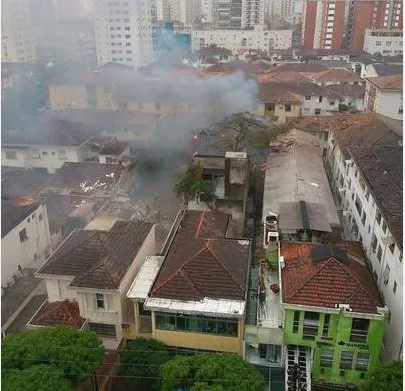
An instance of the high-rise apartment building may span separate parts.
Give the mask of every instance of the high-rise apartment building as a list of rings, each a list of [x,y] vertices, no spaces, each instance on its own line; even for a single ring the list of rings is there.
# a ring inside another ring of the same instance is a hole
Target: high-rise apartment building
[[[199,0],[169,0],[169,6],[170,20],[180,22],[186,25],[189,25],[195,22],[196,18],[201,15],[201,4]]]
[[[1,29],[2,49],[1,62],[29,62],[34,60],[36,56],[36,46],[34,30],[32,25],[29,0],[3,0],[1,8]]]
[[[214,0],[202,0],[201,3],[201,16],[203,21],[207,23],[213,23],[214,19]]]
[[[151,8],[149,0],[117,0],[113,2],[105,0],[94,0],[95,22],[95,33],[97,56],[97,63],[100,65],[110,62],[120,63],[131,67],[138,68],[148,63],[152,60],[152,35]]]
[[[349,48],[361,50],[363,47],[365,30],[368,28],[373,29],[398,29],[402,28],[402,0],[345,0],[341,1],[333,0],[305,0],[302,33],[304,47],[310,49],[332,49]]]
[[[265,0],[242,0],[242,12],[241,27],[243,28],[248,27],[252,27],[258,25],[264,25],[265,7]]]
[[[215,25],[219,28],[232,29],[236,29],[241,28],[242,22],[242,0],[214,0],[214,21]]]

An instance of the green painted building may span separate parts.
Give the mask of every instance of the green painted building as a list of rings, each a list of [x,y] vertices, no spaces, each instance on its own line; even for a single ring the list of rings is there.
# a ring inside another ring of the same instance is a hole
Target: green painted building
[[[387,311],[366,262],[360,244],[353,242],[346,242],[333,245],[315,245],[311,243],[282,242],[281,253],[283,257],[281,275],[282,300],[285,311],[284,332],[284,345],[286,345],[286,366],[288,374],[286,382],[296,382],[295,366],[297,362],[305,373],[305,367],[311,374],[311,390],[346,389],[353,389],[369,376],[370,372],[379,365],[379,358],[387,315]]]

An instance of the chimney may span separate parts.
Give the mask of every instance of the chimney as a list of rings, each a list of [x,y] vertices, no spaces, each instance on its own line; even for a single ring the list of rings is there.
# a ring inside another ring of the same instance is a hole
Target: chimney
[[[239,199],[243,199],[244,195],[244,190],[247,183],[248,169],[247,152],[226,152],[225,157],[225,197],[228,198]]]

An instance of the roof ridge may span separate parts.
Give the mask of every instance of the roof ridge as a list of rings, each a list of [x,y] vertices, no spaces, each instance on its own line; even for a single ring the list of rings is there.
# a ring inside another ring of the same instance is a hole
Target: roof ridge
[[[197,295],[201,297],[203,296],[199,289],[197,288],[193,282],[189,277],[187,273],[184,269],[184,267],[182,267],[179,272],[178,274],[179,274],[185,279],[187,283]]]
[[[231,279],[238,287],[242,292],[243,294],[244,292],[244,290],[234,278],[231,274],[223,264],[213,250],[209,245],[209,242],[206,248],[213,256]]]
[[[186,264],[196,257],[204,251],[205,251],[207,247],[205,245],[204,247],[199,249],[200,250],[187,260],[178,268],[174,274],[170,275],[167,279],[157,286],[155,287],[151,293],[155,292],[161,288],[172,280],[178,275],[181,274],[182,269],[184,268]]]
[[[291,295],[286,299],[291,299],[304,289],[306,285],[322,270],[329,264],[332,257],[329,257],[325,263],[325,264],[311,274],[303,284]]]

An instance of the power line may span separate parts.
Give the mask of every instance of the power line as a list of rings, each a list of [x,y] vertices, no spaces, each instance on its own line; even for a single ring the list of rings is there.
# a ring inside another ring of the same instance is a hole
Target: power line
[[[94,375],[98,377],[119,378],[127,378],[148,379],[171,380],[182,380],[197,381],[195,380],[202,381],[217,381],[228,382],[232,383],[235,382],[242,383],[240,382],[258,383],[262,383],[262,380],[258,380],[254,381],[250,379],[237,379],[215,378],[203,378],[199,379],[180,377],[171,377],[149,376],[114,375],[110,374],[96,374]],[[94,374],[95,372],[87,373],[81,373],[69,372],[69,375],[89,376]],[[46,370],[45,374],[59,374],[64,373],[61,371],[57,372],[47,371]],[[2,372],[9,372],[14,371],[20,369],[6,369],[2,368]],[[233,370],[232,373],[236,373]]]

